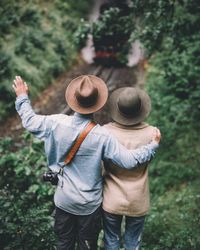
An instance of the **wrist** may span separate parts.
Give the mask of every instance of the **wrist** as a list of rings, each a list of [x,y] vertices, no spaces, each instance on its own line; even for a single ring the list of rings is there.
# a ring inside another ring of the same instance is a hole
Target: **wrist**
[[[152,148],[155,149],[159,147],[159,143],[155,140],[152,140],[150,144],[151,144]]]
[[[16,95],[17,97],[23,95],[28,95],[28,93],[26,92],[20,92],[16,93]]]
[[[16,96],[16,98],[17,100],[23,98],[23,97],[27,98],[28,96],[28,94],[26,93],[22,93]]]

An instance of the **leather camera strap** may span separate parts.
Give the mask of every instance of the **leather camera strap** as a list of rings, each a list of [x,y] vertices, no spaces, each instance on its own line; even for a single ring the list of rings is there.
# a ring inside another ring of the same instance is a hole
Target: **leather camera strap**
[[[71,148],[67,155],[65,160],[64,162],[66,165],[69,164],[74,157],[80,146],[88,134],[91,130],[92,128],[96,126],[96,122],[95,124],[92,120],[91,122],[89,122],[85,129],[80,133],[74,144]]]

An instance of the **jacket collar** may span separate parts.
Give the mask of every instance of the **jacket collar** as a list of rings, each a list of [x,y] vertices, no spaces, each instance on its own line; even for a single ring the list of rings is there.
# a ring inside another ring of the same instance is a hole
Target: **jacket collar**
[[[121,124],[114,122],[112,123],[111,124],[111,125],[117,127],[128,130],[133,130],[133,129],[137,130],[142,129],[149,126],[149,124],[144,122],[130,126],[121,125]]]
[[[93,114],[81,114],[76,112],[74,113],[74,117],[73,121],[74,119],[74,124],[79,125],[84,124],[82,123],[88,122],[92,120],[93,120]]]

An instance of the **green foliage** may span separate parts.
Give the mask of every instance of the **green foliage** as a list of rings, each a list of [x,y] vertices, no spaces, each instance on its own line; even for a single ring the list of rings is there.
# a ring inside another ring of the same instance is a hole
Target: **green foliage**
[[[158,250],[162,249],[169,250],[173,249],[175,250],[182,249],[180,250],[196,249],[196,250],[200,248],[200,241],[199,237],[200,227],[200,217],[198,212],[200,204],[199,185],[197,181],[192,184],[180,186],[180,189],[176,190],[172,189],[159,198],[155,201],[153,201],[151,213],[147,218],[144,235],[144,241],[142,249],[154,250]]]
[[[90,24],[83,19],[81,19],[80,22],[80,24],[77,29],[74,35],[74,41],[77,46],[81,49],[82,48],[86,45],[86,42],[88,38],[88,36],[91,31],[91,29]]]
[[[25,134],[24,139],[28,146],[19,145],[22,149],[15,152],[11,152],[13,145],[14,147],[12,139],[6,138],[1,141],[0,150],[0,172],[1,176],[0,185],[0,203],[1,207],[0,216],[1,220],[0,225],[0,244],[3,249],[42,249],[55,249],[55,236],[53,232],[53,219],[51,216],[53,209],[53,198],[54,188],[41,180],[42,173],[46,170],[46,162],[43,151],[43,144],[28,134]]]
[[[98,21],[92,23],[91,32],[94,42],[103,41],[104,41],[110,37],[115,40],[116,43],[119,39],[124,39],[129,36],[131,32],[133,27],[131,27],[132,22],[131,15],[125,16],[121,16],[120,13],[120,9],[116,7],[112,7],[103,12],[98,20]]]
[[[79,5],[73,1],[65,1],[59,0],[43,2],[35,0],[33,1],[16,1],[10,0],[8,1],[2,0],[0,4],[0,12],[1,16],[0,25],[0,76],[1,85],[0,89],[1,97],[1,105],[3,108],[0,112],[0,122],[2,122],[7,115],[14,111],[14,96],[11,89],[12,81],[16,75],[21,75],[31,87],[31,94],[34,96],[48,84],[71,65],[76,58],[77,48],[74,44],[73,35],[79,24],[78,20],[82,17],[85,17],[88,12],[88,9],[92,0],[79,2]]]
[[[150,186],[153,199],[151,212],[146,224],[143,245],[143,249],[153,250],[160,249],[192,249],[197,250],[200,246],[198,234],[200,230],[199,225],[199,218],[197,210],[199,203],[198,185],[197,184],[200,174],[199,166],[200,160],[199,139],[198,132],[200,128],[199,124],[200,112],[200,88],[198,72],[200,63],[198,55],[200,51],[199,43],[200,35],[198,24],[200,20],[198,13],[199,9],[199,4],[195,0],[173,1],[132,1],[134,10],[138,18],[138,22],[137,31],[132,32],[132,38],[139,38],[146,48],[149,59],[149,66],[147,74],[147,90],[152,99],[152,112],[148,122],[154,124],[160,128],[162,135],[161,146],[155,160],[151,162],[150,171]]]
[[[116,53],[117,60],[124,65],[127,61],[127,56],[130,46],[129,40],[131,33],[134,28],[132,21],[133,21],[133,14],[127,15],[122,15],[120,8],[116,7],[111,7],[106,10],[100,15],[99,19],[94,22],[90,24],[81,19],[81,24],[78,28],[75,33],[75,39],[74,37],[75,42],[80,48],[84,46],[86,42],[89,35],[93,36],[92,37],[95,49],[98,51],[99,46],[104,47],[112,48]]]
[[[147,53],[150,54],[154,51],[159,50],[163,38],[166,34],[171,28],[172,24],[171,22],[174,11],[174,7],[175,1],[165,0],[167,1],[159,0],[161,1],[150,0],[152,1],[138,0],[132,0],[132,11],[133,11],[138,24],[134,27],[136,28],[132,33],[132,40],[138,39],[142,40],[143,44],[147,49]]]

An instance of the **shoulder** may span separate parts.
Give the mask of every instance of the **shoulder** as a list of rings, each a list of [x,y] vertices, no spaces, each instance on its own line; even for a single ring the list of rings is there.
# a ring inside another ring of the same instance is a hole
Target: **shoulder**
[[[99,140],[104,143],[107,142],[108,142],[113,139],[113,136],[111,132],[110,134],[110,131],[104,126],[102,126],[100,125],[98,123],[92,131],[93,136],[98,140]]]
[[[109,132],[107,128],[105,127],[107,126],[102,126],[98,124],[97,124],[94,130],[94,134],[95,133],[99,134],[103,136],[108,136],[109,134]]]
[[[150,132],[154,133],[153,132],[155,131],[156,127],[151,125],[147,123],[144,123],[145,127],[144,128]]]
[[[104,125],[103,124],[103,128],[107,131],[115,130],[119,128],[114,124],[116,123],[111,122],[109,123],[108,123]]]
[[[72,116],[70,116],[62,114],[53,114],[55,115],[50,115],[48,116],[48,120],[49,120],[54,123],[57,124],[64,124],[62,125],[70,124],[72,120]]]

